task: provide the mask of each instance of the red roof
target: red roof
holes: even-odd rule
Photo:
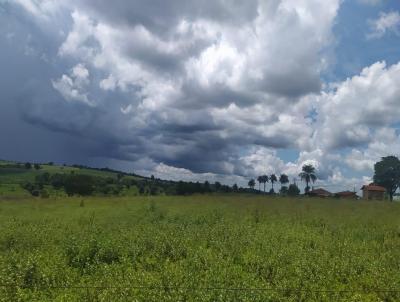
[[[309,194],[313,195],[324,196],[330,196],[333,194],[321,188],[318,189],[316,189],[309,192]]]
[[[373,191],[386,192],[386,189],[384,187],[374,184],[369,184],[371,185],[366,185],[361,188],[362,190]]]
[[[336,193],[336,195],[341,196],[356,196],[356,193],[355,192],[347,191],[342,191],[344,192],[340,192]]]

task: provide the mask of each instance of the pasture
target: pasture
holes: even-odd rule
[[[400,205],[396,203],[310,199],[290,199],[275,197],[233,194],[229,195],[202,195],[186,197],[159,196],[155,197],[59,198],[39,199],[20,197],[0,199],[0,301],[400,301]]]

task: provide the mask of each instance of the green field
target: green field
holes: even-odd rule
[[[70,198],[32,199],[0,197],[0,301],[400,301],[400,293],[392,290],[400,290],[400,205],[391,203],[306,199],[291,200],[275,197],[237,195],[219,196],[100,198]]]

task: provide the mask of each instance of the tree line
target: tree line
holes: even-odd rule
[[[220,182],[211,183],[207,181],[203,182],[165,181],[154,177],[133,179],[130,174],[118,173],[113,177],[94,176],[85,174],[81,174],[72,172],[63,174],[59,173],[51,174],[47,171],[36,176],[34,181],[24,182],[20,185],[34,196],[49,197],[49,189],[65,192],[68,196],[81,195],[79,196],[102,195],[111,195],[118,196],[133,187],[137,188],[137,194],[142,195],[185,195],[215,193],[254,193],[246,188],[242,188],[235,184],[231,186],[221,184]]]
[[[282,195],[287,195],[294,196],[300,194],[300,190],[297,185],[295,181],[288,186],[289,182],[289,178],[287,174],[282,174],[278,177],[274,173],[270,175],[263,175],[259,176],[255,179],[250,179],[248,183],[249,188],[254,190],[256,185],[256,179],[258,183],[258,191],[261,192],[261,184],[263,184],[263,193],[266,194],[266,184],[271,182],[271,189],[269,190],[269,194],[275,194],[274,185],[275,183],[279,182],[281,186],[279,192]],[[310,189],[310,184],[315,182],[317,180],[316,171],[314,167],[311,164],[302,166],[302,171],[299,175],[300,179],[306,183],[305,194],[309,193]]]

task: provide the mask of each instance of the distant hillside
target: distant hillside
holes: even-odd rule
[[[78,195],[112,195],[116,196],[143,195],[185,195],[197,193],[207,193],[218,192],[222,193],[237,192],[255,193],[256,191],[248,189],[239,188],[235,185],[231,187],[217,183],[211,184],[207,181],[203,183],[167,181],[153,178],[155,177],[148,178],[131,173],[127,173],[106,168],[94,168],[78,165],[69,166],[65,165],[58,165],[51,163],[42,164],[32,163],[24,163],[0,160],[0,196],[27,196],[31,195],[45,197],[53,196]]]
[[[28,181],[34,182],[36,177],[46,172],[53,174],[70,174],[72,173],[86,175],[96,177],[105,177],[103,178],[111,177],[116,178],[119,174],[130,179],[140,180],[141,179],[146,179],[145,177],[113,170],[108,168],[100,168],[102,169],[88,167],[77,165],[70,166],[64,165],[58,165],[50,163],[44,164],[38,164],[40,169],[36,169],[34,163],[30,163],[30,168],[25,167],[26,163],[22,163],[0,160],[0,184],[11,184],[22,183]]]

